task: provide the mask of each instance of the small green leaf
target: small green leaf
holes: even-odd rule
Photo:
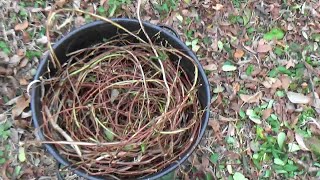
[[[279,97],[284,97],[285,96],[285,92],[281,90],[278,90],[278,92],[277,90],[275,94]]]
[[[146,145],[147,144],[143,143],[141,145],[141,152],[144,153],[145,153],[146,149]]]
[[[278,66],[277,70],[279,70],[277,71],[283,74],[291,75],[292,74],[291,71],[286,68],[287,67],[282,66]]]
[[[105,132],[106,137],[109,141],[113,141],[114,139],[114,135],[113,131],[109,128],[105,128],[107,129],[104,129],[104,134]]]
[[[260,117],[254,112],[255,111],[251,109],[247,109],[246,112],[246,114],[250,117],[248,118],[257,124],[261,124],[262,123]]]
[[[288,152],[295,152],[299,150],[300,150],[300,149],[299,145],[298,145],[294,143],[289,143],[288,146]]]
[[[286,134],[284,132],[280,132],[277,137],[277,141],[280,148],[281,150],[283,147],[283,145],[286,139]]]
[[[243,24],[246,25],[249,23],[251,16],[251,10],[249,9],[245,9],[244,12],[244,16],[242,16],[243,20]]]
[[[105,10],[103,6],[101,6],[97,8],[97,12],[100,14],[104,14],[105,12]]]
[[[6,161],[6,159],[4,158],[0,158],[0,164],[4,164]]]
[[[245,118],[246,114],[245,113],[242,109],[241,107],[239,111],[239,115],[243,120]]]
[[[227,72],[230,71],[234,71],[238,68],[236,66],[229,64],[225,64],[222,66],[222,70]]]
[[[115,13],[117,9],[117,5],[111,5],[111,7],[109,9],[109,17],[112,17]]]
[[[213,153],[210,157],[210,161],[214,164],[216,164],[218,161],[219,157],[218,153]]]
[[[213,180],[213,178],[211,174],[212,173],[207,172],[206,174],[206,178],[204,179],[209,180]]]
[[[26,159],[25,151],[24,147],[19,147],[19,151],[18,158],[20,162],[24,162]]]
[[[266,170],[265,173],[264,177],[266,178],[270,177],[271,173],[271,171],[270,170]]]
[[[299,168],[297,166],[289,164],[287,164],[283,167],[284,169],[285,170],[289,172],[295,171]]]
[[[286,165],[285,164],[281,159],[277,158],[275,158],[274,161],[275,164],[282,166]]]
[[[224,44],[219,40],[217,44],[218,44],[219,51],[220,49],[221,51],[224,47]]]
[[[249,76],[251,76],[251,75],[254,70],[254,65],[250,64],[247,68],[246,70],[246,74]]]
[[[289,173],[285,170],[276,170],[274,171],[278,174],[286,174]]]
[[[273,29],[264,35],[264,39],[267,40],[272,40],[274,39],[279,40],[283,39],[283,38],[285,34],[283,30],[278,28],[273,28]]]
[[[257,126],[256,129],[256,133],[259,138],[264,139],[265,139],[264,130],[261,126]]]
[[[235,172],[233,176],[233,179],[236,180],[248,180],[243,174],[239,172]]]
[[[278,70],[276,69],[271,69],[273,70],[269,71],[268,76],[272,78],[276,77],[278,74]]]
[[[15,173],[14,172],[15,176],[18,176],[20,173],[22,168],[20,167],[22,166],[16,166],[14,171]]]
[[[4,154],[4,152],[0,150],[0,156],[1,158]]]
[[[315,33],[311,35],[311,39],[312,39],[317,42],[320,42],[320,33]]]

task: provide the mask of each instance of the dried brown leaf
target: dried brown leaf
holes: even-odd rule
[[[67,0],[56,0],[55,3],[55,4],[61,8],[62,7],[67,3]]]
[[[23,86],[25,86],[29,84],[29,83],[26,79],[22,78],[23,79],[19,79],[19,84]]]
[[[311,99],[308,97],[300,93],[292,92],[293,91],[289,91],[287,92],[287,96],[289,100],[289,101],[295,104],[305,104],[309,103]]]
[[[24,31],[22,35],[22,39],[24,43],[27,43],[31,41],[31,37],[30,37],[29,33],[28,33]]]
[[[273,110],[270,108],[263,110],[262,115],[262,119],[265,120],[270,116]]]
[[[7,54],[5,52],[1,51],[0,52],[0,60],[3,62],[9,62],[9,58]]]
[[[294,60],[290,59],[286,64],[286,69],[289,69],[291,67],[295,67],[295,64]]]
[[[211,8],[215,9],[217,11],[221,10],[224,6],[221,4],[217,4]]]
[[[296,140],[298,144],[301,149],[301,150],[305,151],[309,151],[309,150],[306,146],[304,142],[303,137],[297,133],[295,133],[295,140]]]
[[[1,113],[3,114],[0,114],[0,124],[1,124],[6,121],[6,117],[7,117],[5,113]]]
[[[213,71],[217,70],[217,65],[216,65],[212,63],[213,64],[211,64],[204,66],[203,67],[204,70]]]
[[[258,53],[264,53],[268,52],[272,50],[272,47],[270,45],[266,44],[260,44],[262,45],[258,45],[257,50]]]
[[[281,76],[280,79],[282,87],[284,90],[287,90],[291,82],[291,78],[287,76]]]
[[[25,67],[28,63],[29,62],[28,58],[23,58],[19,65],[20,69],[21,68]]]
[[[262,97],[262,92],[260,91],[253,95],[249,95],[241,94],[240,95],[241,100],[245,102],[246,103],[258,103]]]
[[[211,127],[212,127],[213,131],[216,133],[218,133],[220,130],[220,125],[218,121],[212,118],[210,118],[209,121],[208,125]]]
[[[24,96],[20,96],[20,97],[16,102],[16,104],[12,110],[12,113],[13,117],[16,117],[20,115],[23,111],[23,110],[29,106],[30,100],[29,98],[25,98]]]
[[[22,23],[15,25],[14,29],[15,31],[19,31],[27,29],[29,24],[27,20],[23,21]]]
[[[244,54],[244,51],[240,49],[236,49],[235,54],[234,52],[234,57],[238,59],[244,56],[245,52]]]

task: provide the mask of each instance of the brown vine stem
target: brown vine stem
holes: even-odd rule
[[[54,129],[64,137],[67,141],[71,141],[72,143],[73,139],[56,123],[56,119],[54,119],[50,112],[50,111],[46,105],[44,105],[44,107],[45,113],[46,113],[53,128]],[[82,155],[80,148],[76,145],[72,145],[72,146],[75,150],[77,154],[78,154],[80,158]]]

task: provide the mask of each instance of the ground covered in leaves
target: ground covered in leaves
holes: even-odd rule
[[[175,173],[176,179],[232,179],[236,180],[253,179],[320,179],[320,46],[320,2],[316,0],[299,1],[291,0],[202,0],[151,0],[144,2],[142,14],[143,19],[152,23],[170,26],[176,30],[183,41],[196,53],[208,76],[212,90],[212,114],[206,134],[198,148],[182,166]],[[0,0],[0,144],[0,178],[5,179],[53,179],[58,168],[54,159],[38,144],[30,142],[35,140],[31,117],[27,87],[35,74],[37,66],[46,50],[47,39],[45,25],[50,10],[65,7],[78,8],[107,17],[125,17],[136,18],[136,2],[128,0],[90,0],[78,1],[58,0],[54,1],[34,0]],[[71,30],[94,20],[91,16],[81,14],[67,13],[61,15],[61,24],[55,24],[51,40],[55,41]],[[76,179],[75,175],[69,175],[68,179]]]

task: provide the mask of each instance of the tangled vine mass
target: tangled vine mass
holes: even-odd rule
[[[192,77],[180,65],[186,61],[194,63],[192,59],[176,49],[165,43],[152,44],[128,41],[130,35],[123,35],[68,54],[68,61],[55,73],[54,77],[48,77],[45,95],[42,101],[43,123],[42,127],[45,137],[55,145],[61,155],[71,162],[73,167],[83,170],[88,174],[106,176],[115,178],[136,177],[142,177],[159,171],[180,158],[190,147],[197,138],[200,129],[202,113],[197,95],[198,82],[194,80],[198,72],[195,64]]]

